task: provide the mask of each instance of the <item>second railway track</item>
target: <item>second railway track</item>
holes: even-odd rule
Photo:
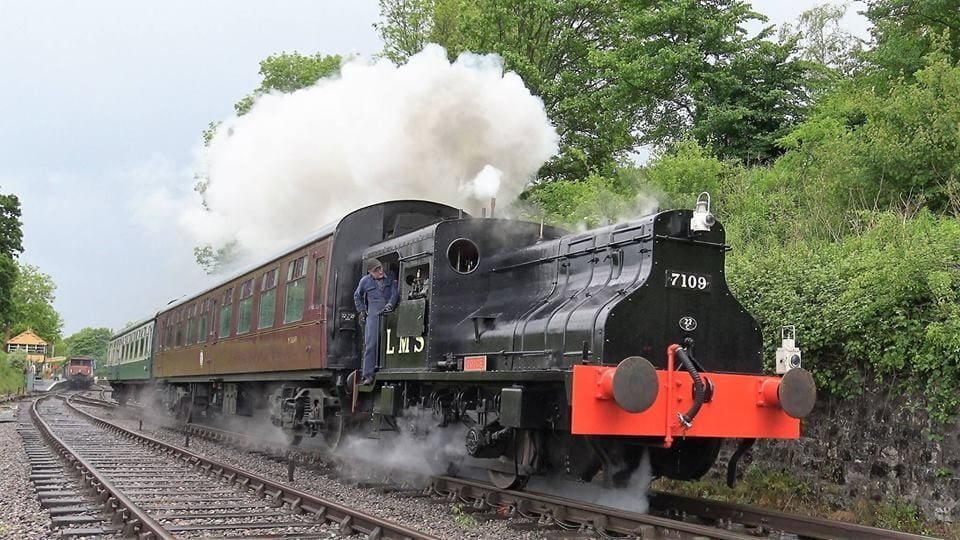
[[[61,507],[66,504],[83,509],[85,516],[76,516],[74,523],[96,523],[101,525],[63,530],[68,535],[135,535],[141,538],[332,538],[347,534],[370,538],[433,540],[434,536],[389,522],[271,481],[240,469],[212,461],[154,439],[97,421],[75,409],[63,399],[47,398],[34,401],[30,412],[38,432],[68,464],[67,469],[77,469],[80,481],[62,483],[43,492],[42,502],[49,507]]]

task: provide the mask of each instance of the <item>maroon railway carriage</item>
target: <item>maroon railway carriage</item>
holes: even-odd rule
[[[164,389],[167,406],[177,406],[184,416],[191,411],[220,410],[225,414],[255,415],[268,411],[267,398],[283,386],[294,388],[300,383],[337,387],[337,381],[359,367],[356,315],[352,295],[358,280],[363,248],[461,214],[457,208],[423,201],[393,201],[360,209],[318,232],[314,238],[213,288],[172,304],[156,315],[153,379]],[[325,401],[335,407],[337,396],[329,395]]]

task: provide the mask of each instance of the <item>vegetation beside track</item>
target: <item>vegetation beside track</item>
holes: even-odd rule
[[[785,512],[842,521],[918,534],[930,535],[951,540],[960,540],[960,526],[952,526],[926,520],[917,506],[903,499],[889,499],[880,501],[858,498],[849,507],[840,508],[830,504],[824,494],[834,486],[823,484],[817,485],[783,471],[775,471],[752,465],[747,470],[734,489],[729,489],[722,478],[708,477],[696,482],[685,482],[659,478],[652,485],[653,489],[678,494],[779,510]]]
[[[23,390],[25,383],[23,370],[25,359],[20,355],[13,355],[0,352],[0,396],[19,393]]]

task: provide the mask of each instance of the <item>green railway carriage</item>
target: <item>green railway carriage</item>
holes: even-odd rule
[[[106,361],[103,373],[112,386],[114,398],[123,403],[130,399],[137,400],[142,392],[151,382],[153,351],[153,336],[155,319],[151,318],[132,325],[115,334],[109,342]]]

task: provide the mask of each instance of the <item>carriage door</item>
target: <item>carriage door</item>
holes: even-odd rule
[[[431,255],[424,254],[410,259],[401,259],[398,277],[400,289],[400,300],[396,310],[387,317],[387,331],[383,351],[383,368],[426,368],[426,351],[428,303],[431,276],[430,267]]]

